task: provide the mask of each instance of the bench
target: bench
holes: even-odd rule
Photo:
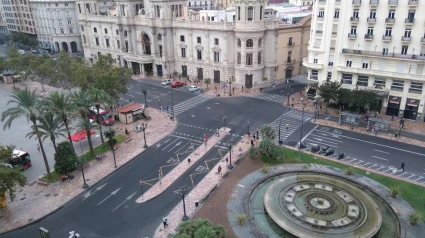
[[[49,181],[43,178],[39,178],[37,181],[37,184],[45,186],[48,186],[49,182]]]
[[[105,157],[105,154],[104,153],[100,153],[99,155],[98,153],[99,158],[101,159]]]
[[[116,144],[113,146],[114,150],[117,150],[120,146],[120,144]]]
[[[133,138],[130,136],[128,136],[124,141],[124,143],[130,143],[128,142],[132,141]]]

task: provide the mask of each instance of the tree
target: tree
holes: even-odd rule
[[[60,117],[56,115],[51,111],[45,111],[43,114],[38,117],[39,124],[37,125],[39,134],[42,138],[43,142],[48,138],[49,138],[53,145],[56,153],[57,152],[56,139],[60,136],[65,137],[66,128],[65,127],[65,122]],[[38,135],[35,134],[35,130],[32,131],[25,136],[31,138]]]
[[[319,88],[319,94],[324,100],[327,105],[326,112],[327,114],[327,111],[329,104],[330,101],[337,101],[342,84],[341,82],[331,81],[327,81],[326,83],[322,84]]]
[[[179,226],[177,233],[172,237],[177,238],[224,238],[225,236],[225,231],[223,226],[221,225],[216,225],[212,224],[209,220],[203,219],[199,219],[192,221],[188,221],[182,222]]]
[[[208,85],[211,83],[211,79],[210,78],[206,78],[205,80],[204,78],[204,82],[207,86],[207,90],[208,89]]]
[[[42,91],[45,91],[44,84],[45,80],[47,79],[51,80],[53,76],[55,73],[54,68],[55,70],[55,65],[54,60],[50,57],[46,55],[40,56],[42,57],[37,56],[31,61],[30,62],[30,68],[32,72],[33,75],[40,80],[42,87]]]
[[[18,53],[18,48],[14,47],[12,47],[8,52],[7,54],[6,69],[10,71],[13,71],[13,73],[19,72],[19,71],[21,64],[22,55]],[[13,88],[16,89],[15,83],[15,79],[12,80],[13,86]]]
[[[265,138],[265,139],[261,141],[259,145],[259,149],[260,153],[274,160],[278,158],[279,154],[279,148],[274,142],[274,141],[268,138]]]
[[[352,91],[350,89],[340,88],[338,95],[337,101],[339,106],[345,106],[349,107],[352,101]]]
[[[58,143],[57,149],[54,156],[55,162],[55,171],[60,174],[65,174],[73,171],[76,169],[77,157],[75,154],[74,149],[72,144],[67,141],[63,141],[63,142]]]
[[[65,126],[69,141],[71,144],[73,143],[71,137],[69,125],[69,121],[72,117],[72,113],[75,111],[75,107],[72,98],[70,94],[66,94],[62,92],[60,93],[56,91],[50,94],[47,98],[47,102],[50,110],[54,113],[61,119]]]
[[[6,122],[3,129],[10,128],[13,121],[20,117],[25,117],[33,123],[32,129],[37,137],[42,153],[44,161],[47,174],[50,178],[50,170],[46,155],[44,149],[40,134],[38,129],[37,122],[41,112],[40,111],[43,107],[41,99],[42,98],[35,93],[36,90],[30,91],[26,88],[25,90],[17,91],[13,92],[11,101],[10,99],[7,104],[13,104],[14,107],[8,109],[2,113],[1,122],[7,121]]]
[[[79,57],[73,57],[68,53],[64,51],[61,51],[58,57],[56,62],[56,66],[54,67],[55,71],[49,73],[53,73],[51,77],[52,83],[56,85],[59,85],[66,89],[70,91],[72,87],[79,86],[79,82],[82,78],[84,79],[90,76],[89,69]],[[48,69],[43,69],[43,75],[47,74]],[[87,86],[84,90],[88,89]],[[51,64],[51,62],[48,63]]]
[[[102,115],[100,115],[100,109],[102,105],[106,105],[104,103],[109,100],[109,97],[104,90],[98,89],[94,87],[90,87],[88,91],[90,95],[91,99],[91,100],[95,106],[97,111],[97,119],[98,127],[101,137],[101,141],[103,145],[104,141],[102,130]]]
[[[270,125],[263,125],[260,130],[260,134],[261,134],[263,138],[267,138],[271,140],[274,140],[276,135],[275,136],[275,132]]]
[[[108,138],[108,142],[110,146],[111,149],[113,149],[113,146],[116,142],[116,140],[114,139],[116,132],[115,130],[108,130],[110,131],[106,131],[104,132],[105,136],[106,137]]]
[[[18,185],[22,187],[26,184],[26,177],[21,173],[19,168],[11,168],[3,164],[8,162],[13,156],[13,146],[4,146],[0,145],[0,198],[4,196],[7,192],[12,202],[15,198],[16,186]]]
[[[75,107],[75,111],[79,118],[81,119],[79,124],[80,128],[86,130],[86,133],[90,149],[91,154],[94,155],[93,146],[92,144],[90,131],[91,127],[89,121],[89,109],[92,105],[92,102],[89,93],[85,91],[78,91],[80,92],[75,92],[71,94],[72,100]]]

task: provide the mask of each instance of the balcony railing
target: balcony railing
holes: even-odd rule
[[[411,37],[402,36],[402,41],[406,42],[410,42],[411,41]]]
[[[286,62],[286,64],[294,64],[295,63],[295,59],[287,59]]]
[[[326,2],[326,0],[319,0],[319,2]]]
[[[388,23],[393,24],[395,22],[395,18],[386,18],[385,22]]]
[[[357,35],[358,34],[353,34],[349,33],[348,36],[348,38],[352,39],[356,39]]]
[[[396,7],[398,4],[398,0],[389,0],[388,3],[388,5],[392,7]]]
[[[418,1],[420,0],[413,1],[415,0],[409,0],[408,5],[413,6],[414,6],[418,5]]]
[[[382,38],[382,40],[389,41],[393,40],[392,39],[392,36],[383,35]]]
[[[377,6],[379,4],[379,0],[370,0],[370,5],[373,6]]]
[[[316,30],[317,35],[318,34],[322,34],[324,32],[321,30]]]
[[[353,6],[357,6],[361,5],[361,0],[353,0]]]
[[[422,37],[421,40],[422,43],[425,43],[425,37]]]
[[[373,38],[373,34],[365,34],[365,39],[370,40],[374,39]]]
[[[406,18],[405,21],[406,24],[413,24],[415,19],[413,18]]]
[[[288,42],[287,46],[288,44],[288,47],[291,47],[295,45],[295,43],[293,42]]]
[[[350,20],[352,22],[358,22],[359,20],[359,18],[357,17],[351,17]]]
[[[387,55],[383,55],[382,52],[370,51],[358,50],[348,49],[344,48],[343,50],[342,48],[342,53],[351,54],[362,55],[375,56],[389,58],[411,59],[418,60],[425,60],[425,56],[410,54],[404,54],[406,55],[395,53],[388,53]]]
[[[375,23],[376,22],[376,18],[374,18],[368,17],[367,20],[368,23]]]

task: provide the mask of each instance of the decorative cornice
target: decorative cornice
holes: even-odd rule
[[[203,50],[203,46],[202,45],[198,43],[198,44],[195,45],[195,48],[198,50]]]

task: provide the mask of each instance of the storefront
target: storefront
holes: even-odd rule
[[[414,120],[416,120],[418,111],[419,104],[419,100],[413,99],[407,99],[403,117],[407,119]]]
[[[391,96],[389,96],[387,108],[386,113],[386,115],[391,115],[398,116],[399,114],[400,109],[401,97]]]

